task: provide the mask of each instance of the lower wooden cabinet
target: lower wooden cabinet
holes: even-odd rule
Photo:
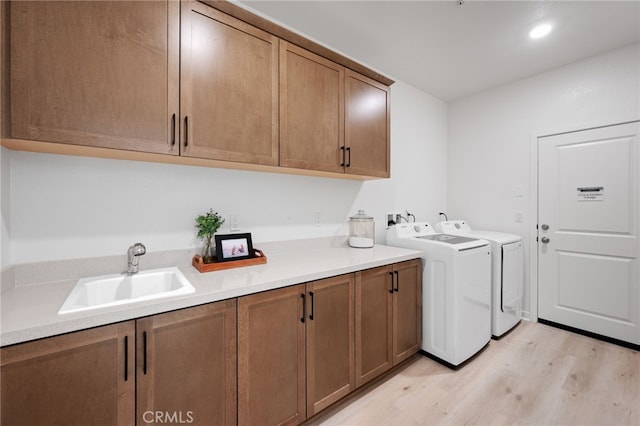
[[[135,393],[134,346],[135,320],[7,347],[0,349],[0,372],[1,424],[6,426],[77,425],[135,425]]]
[[[422,267],[420,259],[408,261],[362,271],[356,273],[356,327],[355,331],[356,349],[356,385],[360,386],[368,382],[414,354],[420,349],[422,330]]]
[[[346,395],[355,388],[354,363],[354,274],[349,274],[239,298],[238,303],[238,391],[239,395],[238,418],[240,425],[265,425],[298,424]]]
[[[1,353],[1,425],[65,425],[132,425],[180,423],[227,425],[236,424],[236,300],[234,299],[92,329],[2,348]]]
[[[306,284],[308,313],[306,320],[307,397],[307,417],[310,417],[348,394],[355,389],[354,310],[354,274],[347,274]]]
[[[299,424],[412,355],[419,349],[421,336],[421,263],[419,259],[223,301],[6,347],[0,350],[1,425],[118,425],[184,423],[212,425],[262,425]]]
[[[189,423],[207,425],[236,425],[236,300],[234,299],[143,318],[137,321],[137,368],[136,372],[137,386],[137,425],[161,423]]]
[[[304,284],[238,298],[238,425],[256,425],[297,424],[305,420],[305,328],[303,306],[305,289]]]

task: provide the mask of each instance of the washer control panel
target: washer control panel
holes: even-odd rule
[[[395,225],[387,232],[394,232],[398,238],[410,238],[423,236],[428,235],[432,235],[436,233],[432,226],[426,222],[415,222],[413,223],[404,223]]]

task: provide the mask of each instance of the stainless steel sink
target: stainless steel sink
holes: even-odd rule
[[[117,274],[84,278],[79,280],[58,312],[60,314],[71,313],[148,300],[189,294],[196,291],[178,268],[173,267],[144,271],[134,274]]]

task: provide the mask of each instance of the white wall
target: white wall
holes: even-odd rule
[[[131,243],[142,241],[149,251],[200,247],[195,237],[194,218],[212,207],[228,220],[221,231],[228,231],[229,214],[237,214],[242,231],[253,233],[254,242],[339,235],[347,235],[347,218],[361,208],[375,217],[377,242],[384,242],[384,212],[390,209],[408,209],[418,217],[432,217],[445,204],[446,158],[446,104],[399,81],[392,86],[391,103],[392,179],[358,181],[149,163],[53,155],[4,150],[2,169],[2,222],[8,226],[9,253],[2,247],[2,264],[119,254],[124,254]],[[321,226],[313,225],[313,212],[320,212]],[[434,157],[438,164],[431,164]]]
[[[448,116],[448,190],[447,207],[450,219],[465,218],[473,228],[499,230],[524,236],[525,252],[525,292],[524,309],[529,312],[529,244],[535,233],[536,217],[529,217],[529,203],[536,194],[529,194],[530,176],[530,138],[545,130],[560,130],[577,129],[594,124],[616,123],[640,118],[640,45],[633,45],[597,56],[545,73],[451,103]],[[522,188],[523,195],[520,199],[513,195],[515,186]],[[516,223],[514,219],[517,211],[523,213],[523,223]]]

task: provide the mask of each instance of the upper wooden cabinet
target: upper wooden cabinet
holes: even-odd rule
[[[390,177],[390,104],[389,87],[379,83],[367,77],[347,69],[345,76],[345,145],[347,152],[347,166],[344,171],[351,174],[381,177]]]
[[[286,42],[281,42],[280,55],[280,166],[300,168],[342,173],[344,169],[342,152],[344,145],[344,68],[339,65],[320,56]]]
[[[376,177],[390,177],[389,87],[306,50],[286,42],[281,42],[280,53],[280,162],[281,166]]]
[[[182,6],[181,25],[181,154],[186,156],[270,165],[278,165],[278,41],[276,37],[196,1],[183,1]]]
[[[2,20],[8,15],[10,39],[10,66],[0,66],[5,75],[10,68],[10,97],[3,93],[1,117],[6,117],[10,107],[11,126],[3,126],[3,136],[10,136],[9,148],[20,147],[19,139],[57,144],[30,144],[23,141],[24,149],[64,153],[274,171],[280,166],[307,174],[369,178],[390,176],[389,87],[377,81],[391,81],[350,60],[225,1],[157,0],[151,1],[14,1],[2,7]],[[176,157],[134,154],[127,151],[172,155]],[[82,148],[78,146],[117,149],[121,151]]]
[[[10,6],[11,46],[11,136],[16,138],[178,155],[172,117],[178,114],[178,95],[179,3],[174,1],[134,2],[108,1],[83,2],[15,1]]]

